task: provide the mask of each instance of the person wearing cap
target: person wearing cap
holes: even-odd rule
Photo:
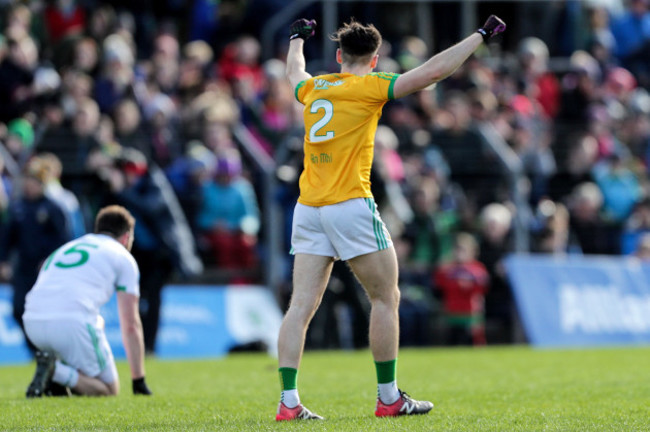
[[[23,118],[19,118],[13,120],[7,124],[7,134],[6,145],[7,149],[13,158],[20,166],[24,165],[31,154],[34,142],[34,130],[32,124],[27,120]]]
[[[2,227],[0,239],[0,276],[5,280],[9,280],[13,288],[13,316],[17,323],[24,329],[22,318],[26,295],[36,281],[40,267],[49,254],[72,237],[70,227],[62,210],[55,202],[45,196],[44,187],[47,173],[41,161],[36,159],[27,164],[22,181],[22,197],[10,203],[7,221]],[[28,345],[33,352],[34,348],[28,339]]]

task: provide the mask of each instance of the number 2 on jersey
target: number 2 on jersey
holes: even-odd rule
[[[316,135],[320,130],[329,123],[333,116],[333,103],[324,99],[318,99],[311,104],[310,111],[313,115],[314,114],[323,109],[325,113],[323,117],[319,120],[310,128],[309,137],[311,142],[320,142],[334,138],[334,131],[328,131],[323,135]]]
[[[54,264],[56,267],[64,269],[76,267],[80,266],[87,262],[89,258],[89,252],[85,249],[90,248],[96,249],[98,246],[94,244],[88,243],[77,243],[63,252],[63,255],[79,254],[77,261],[69,263],[65,263],[57,260]],[[44,266],[43,270],[47,270],[53,258],[56,253],[56,250],[47,260]]]

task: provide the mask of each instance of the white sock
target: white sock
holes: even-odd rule
[[[393,381],[389,383],[384,383],[378,384],[378,393],[379,397],[383,403],[389,405],[395,403],[400,397],[396,381]]]
[[[282,391],[281,399],[285,406],[289,408],[293,408],[300,404],[300,400],[297,388],[292,390],[286,390]]]
[[[79,374],[77,370],[73,368],[62,363],[61,361],[57,360],[55,364],[55,368],[52,380],[58,384],[72,388],[76,386],[79,378]]]

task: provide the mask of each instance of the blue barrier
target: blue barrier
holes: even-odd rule
[[[12,299],[13,297],[12,290],[7,284],[0,284],[0,363],[19,363],[27,361],[32,358],[25,343],[22,331],[13,318],[12,313]]]
[[[650,266],[630,257],[593,257],[571,256],[561,258],[546,256],[521,256],[513,255],[506,260],[506,268],[522,323],[529,341],[536,346],[588,346],[650,343]]]
[[[156,348],[156,355],[162,358],[218,357],[227,354],[233,347],[259,341],[267,345],[271,354],[276,354],[277,336],[282,319],[282,315],[273,296],[268,289],[258,286],[165,286],[162,295],[161,319]],[[11,288],[5,285],[0,285],[0,363],[21,363],[30,359],[21,330],[13,320],[11,312]],[[105,333],[116,358],[125,358],[120,331],[116,297],[114,295],[109,302],[102,308],[101,313],[105,320]]]

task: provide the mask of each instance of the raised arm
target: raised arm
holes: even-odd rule
[[[315,34],[316,20],[309,21],[305,19],[298,19],[290,27],[291,32],[290,41],[286,67],[286,75],[291,84],[294,89],[301,82],[312,77],[306,70],[306,62],[303,51],[304,41]]]
[[[485,41],[491,37],[504,31],[506,27],[502,20],[492,14],[482,28],[457,44],[437,54],[421,65],[399,76],[395,82],[394,89],[394,96],[397,98],[402,97],[425,88],[430,85],[442,80],[450,75],[463,64],[476,49],[480,46],[481,42]]]

